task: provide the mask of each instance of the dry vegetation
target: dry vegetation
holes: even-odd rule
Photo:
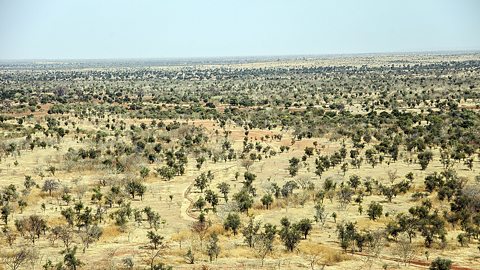
[[[0,65],[1,99],[0,124],[0,269],[231,269],[480,269],[480,243],[480,114],[480,54],[459,55],[399,55],[332,58],[270,59],[202,63],[96,62],[9,63]]]

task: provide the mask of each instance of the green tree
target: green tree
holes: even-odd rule
[[[242,233],[244,237],[244,242],[251,248],[253,248],[255,245],[256,238],[261,224],[260,222],[255,222],[253,217],[252,217],[242,231]]]
[[[244,185],[247,187],[251,186],[253,182],[256,178],[256,175],[248,171],[247,170],[244,174],[244,178],[245,180]]]
[[[264,205],[266,208],[268,210],[270,206],[273,202],[273,198],[271,194],[269,193],[265,194],[261,199],[262,205]]]
[[[225,202],[228,202],[228,195],[230,191],[230,186],[229,184],[225,182],[221,182],[217,187],[222,195],[223,195]]]
[[[289,169],[289,173],[292,177],[296,175],[297,175],[299,169],[299,165],[300,161],[298,158],[294,157],[289,160],[289,166],[288,171]]]
[[[71,249],[69,248],[65,249],[63,252],[62,250],[62,254],[64,254],[64,263],[68,270],[75,270],[81,266],[85,264],[76,257],[77,246],[75,246],[75,247]]]
[[[206,204],[206,203],[203,197],[201,195],[194,204],[194,207],[201,211],[202,211]]]
[[[147,167],[141,167],[140,172],[141,179],[142,177],[143,179],[147,177],[150,171]]]
[[[242,189],[241,191],[237,193],[233,196],[235,201],[236,201],[238,207],[241,212],[245,212],[248,213],[248,209],[252,207],[253,203],[253,199],[252,197],[246,189]]]
[[[12,208],[7,204],[3,206],[0,211],[1,217],[6,226],[8,223],[8,218],[12,211]]]
[[[383,209],[383,207],[380,203],[376,202],[371,202],[367,211],[367,213],[369,217],[371,220],[375,220],[380,217],[381,217]]]
[[[136,181],[131,181],[127,183],[125,187],[125,191],[132,196],[132,199],[135,199],[135,195],[139,195],[143,200],[143,196],[146,190],[146,186]]]
[[[311,221],[307,218],[305,218],[301,220],[295,225],[300,232],[304,235],[304,239],[307,239],[308,234],[309,234],[313,227]]]
[[[168,181],[169,181],[175,176],[177,172],[176,169],[170,166],[163,166],[161,167],[156,169],[157,172],[159,176],[160,176],[164,179]]]
[[[425,170],[432,159],[433,157],[433,155],[431,151],[425,151],[418,154],[417,157],[421,166],[421,169],[424,170]]]
[[[452,262],[450,259],[446,259],[437,257],[431,264],[429,269],[432,270],[450,270],[451,268]]]
[[[207,190],[205,193],[205,199],[212,207],[214,211],[216,210],[216,206],[217,206],[219,202],[218,195],[214,192],[211,190]]]
[[[208,179],[205,173],[202,173],[202,174],[195,178],[194,186],[200,190],[203,194],[204,189],[208,186]]]
[[[304,151],[306,156],[311,157],[314,153],[314,148],[312,147],[305,147]]]
[[[293,252],[299,243],[301,238],[301,233],[298,229],[297,226],[293,226],[290,222],[285,216],[283,219],[282,217],[281,223],[282,227],[279,233],[281,239],[284,245],[288,251]]]
[[[217,259],[220,252],[220,247],[218,243],[218,237],[216,233],[213,233],[210,237],[209,241],[207,245],[207,253],[211,263],[213,260],[213,258]]]
[[[357,175],[351,175],[349,179],[348,183],[352,189],[356,190],[360,184],[360,177]]]
[[[152,231],[148,231],[147,234],[147,236],[151,244],[153,245],[154,249],[157,249],[157,247],[162,245],[164,238],[164,237]]]
[[[349,223],[342,224],[338,224],[337,226],[338,240],[339,238],[341,248],[345,251],[350,247],[352,248],[352,253],[354,250],[354,246],[355,240],[357,237],[357,230],[355,224],[351,222],[347,222]]]
[[[241,221],[239,215],[235,213],[229,213],[224,223],[224,228],[227,230],[232,230],[234,235],[236,235],[241,224]]]

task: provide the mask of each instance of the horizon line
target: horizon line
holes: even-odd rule
[[[68,61],[74,62],[75,61],[136,61],[140,60],[153,61],[165,61],[200,60],[252,60],[256,59],[261,60],[266,60],[270,58],[290,59],[310,57],[314,58],[329,57],[345,57],[366,56],[373,55],[371,56],[392,55],[413,55],[417,54],[434,55],[463,54],[472,54],[480,53],[480,49],[465,49],[457,50],[432,50],[410,51],[396,51],[374,52],[339,53],[305,54],[275,54],[269,55],[265,54],[253,55],[246,55],[242,56],[238,55],[218,56],[184,56],[162,57],[128,57],[108,58],[110,57],[102,58],[6,58],[0,59],[0,62],[24,62],[47,61],[55,62]]]

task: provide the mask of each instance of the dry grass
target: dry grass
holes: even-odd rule
[[[113,238],[118,237],[121,233],[120,228],[119,230],[118,226],[112,225],[108,225],[103,228],[103,233],[100,239],[102,241],[107,241]]]
[[[352,259],[351,256],[345,254],[341,251],[337,249],[320,244],[308,241],[310,242],[302,242],[299,246],[299,251],[304,254],[308,255],[319,256],[321,262],[328,265],[332,265],[340,262]]]

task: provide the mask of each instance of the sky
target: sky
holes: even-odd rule
[[[480,50],[480,0],[332,0],[328,1],[312,0],[144,0],[0,0],[0,59],[83,59],[170,58],[237,56],[313,55],[371,53]]]

